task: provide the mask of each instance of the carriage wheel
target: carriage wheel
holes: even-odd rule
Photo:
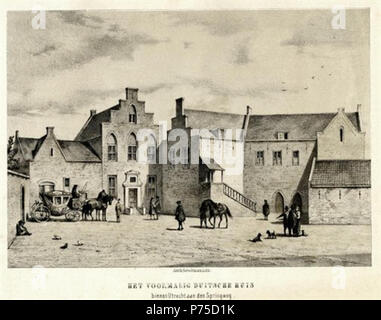
[[[79,210],[75,210],[74,213],[74,217],[73,221],[77,222],[78,221],[81,219],[81,212]]]
[[[32,215],[33,219],[37,222],[40,222],[48,220],[50,216],[50,212],[48,208],[43,205],[39,205],[33,212]]]
[[[65,212],[65,216],[66,220],[71,222],[74,221],[79,221],[81,216],[80,215],[80,211],[76,210],[67,210],[69,211]]]
[[[68,210],[65,214],[65,217],[67,221],[73,221],[75,216],[74,212],[72,210]]]

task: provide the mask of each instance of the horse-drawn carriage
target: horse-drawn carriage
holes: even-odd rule
[[[51,216],[65,216],[67,221],[76,221],[80,220],[82,208],[86,200],[85,200],[81,194],[81,198],[73,198],[71,193],[64,191],[55,190],[53,191],[40,193],[40,201],[36,201],[33,205],[31,209],[31,219],[37,221],[37,222],[49,220]]]

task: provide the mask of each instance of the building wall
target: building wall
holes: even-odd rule
[[[276,193],[280,192],[284,198],[284,204],[289,206],[294,196],[298,191],[302,198],[302,212],[308,212],[308,180],[315,150],[315,141],[288,141],[256,142],[248,141],[245,143],[244,162],[244,172],[243,176],[244,186],[244,195],[257,202],[257,207],[260,212],[265,198],[270,205],[270,212],[274,212],[275,198]],[[282,166],[273,166],[273,151],[282,151]],[[255,165],[256,155],[256,151],[264,151],[264,166]],[[299,151],[299,166],[292,166],[292,151]]]
[[[199,165],[184,165],[180,164],[176,165],[168,165],[162,165],[163,171],[163,178],[162,182],[163,190],[163,199],[162,203],[163,207],[163,212],[173,214],[176,208],[176,201],[181,200],[185,211],[186,215],[195,217],[199,216],[199,210],[201,203],[202,195],[207,194],[206,190],[203,191],[199,182]]]
[[[365,133],[357,131],[344,113],[340,111],[325,129],[325,130],[317,135],[317,160],[344,160],[365,159]],[[340,141],[340,128],[344,129],[343,142]]]
[[[135,171],[139,173],[139,178],[142,184],[140,188],[141,196],[140,208],[144,207],[148,210],[150,200],[147,194],[147,187],[148,175],[156,175],[156,186],[157,194],[161,199],[162,195],[161,187],[162,171],[160,164],[149,164],[146,158],[139,157],[139,152],[145,152],[148,145],[144,145],[146,140],[138,142],[137,160],[128,160],[128,139],[132,132],[139,140],[139,133],[143,129],[148,129],[147,133],[152,134],[155,138],[157,147],[158,137],[158,126],[153,124],[153,114],[149,113],[145,113],[145,103],[137,100],[137,95],[127,94],[127,100],[120,100],[121,110],[111,110],[111,122],[106,122],[102,124],[102,184],[107,193],[108,187],[108,175],[117,175],[117,196],[125,207],[128,207],[127,199],[125,199],[125,190],[124,183],[126,183],[126,173],[131,170]],[[117,161],[108,161],[107,140],[110,134],[114,135],[117,141]],[[129,107],[132,103],[135,106],[137,115],[137,123],[129,123]],[[156,161],[158,162],[158,153]]]
[[[310,205],[309,212],[309,222],[312,224],[371,224],[371,188],[309,188],[309,201]]]
[[[86,184],[86,188],[89,198],[96,197],[98,193],[102,190],[102,184],[101,163],[73,162],[66,162],[52,135],[48,135],[35,158],[34,161],[30,162],[30,207],[34,202],[34,201],[39,199],[39,186],[41,182],[47,181],[54,182],[56,190],[64,190],[64,178],[70,178],[70,191],[74,184],[77,184],[80,191]],[[52,148],[53,150],[53,156],[50,154]]]
[[[7,191],[8,195],[7,200],[7,232],[8,246],[15,236],[16,232],[16,225],[19,220],[26,220],[26,215],[29,211],[29,183],[30,183],[29,179],[20,175],[12,173],[8,171]],[[23,216],[22,212],[22,187],[24,187],[25,192],[24,205],[25,211]]]

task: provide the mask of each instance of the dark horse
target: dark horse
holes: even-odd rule
[[[215,212],[217,212],[218,208],[216,203],[210,199],[207,199],[202,202],[200,209],[200,228],[202,228],[204,222],[206,228],[208,227],[207,224],[207,213],[209,210],[209,222],[212,226],[212,224],[211,220],[214,215],[215,217]]]
[[[227,230],[228,226],[228,217],[232,218],[232,216],[230,210],[226,205],[222,203],[218,203],[217,208],[217,213],[218,214],[214,215],[214,225],[215,223],[216,216],[219,216],[220,220],[218,226],[219,229],[221,224],[222,221],[222,218],[224,215],[226,223],[225,227]]]
[[[228,217],[232,218],[232,216],[229,209],[225,204],[219,203],[218,204],[211,200],[212,199],[207,199],[202,202],[200,209],[200,227],[201,229],[204,222],[206,229],[207,227],[207,212],[209,212],[209,223],[213,226],[211,227],[215,228],[216,220],[217,215],[220,219],[218,226],[219,229],[222,221],[222,217],[225,216],[226,225],[225,228],[228,228]],[[212,221],[212,217],[213,219],[213,224]]]
[[[95,208],[96,212],[96,221],[100,221],[100,211],[102,211],[102,215],[105,216],[108,205],[112,205],[113,197],[105,193],[99,200],[95,199],[95,198],[87,200],[82,209],[82,220],[87,220],[87,216],[90,215],[92,220],[94,220],[92,213]]]

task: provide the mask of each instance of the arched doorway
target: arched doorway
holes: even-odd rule
[[[284,199],[281,193],[279,192],[277,192],[275,198],[275,203],[274,208],[276,213],[283,213],[284,209]]]
[[[302,209],[302,199],[301,195],[297,192],[294,196],[292,200],[292,201],[291,205],[292,204],[299,207],[301,211]]]

